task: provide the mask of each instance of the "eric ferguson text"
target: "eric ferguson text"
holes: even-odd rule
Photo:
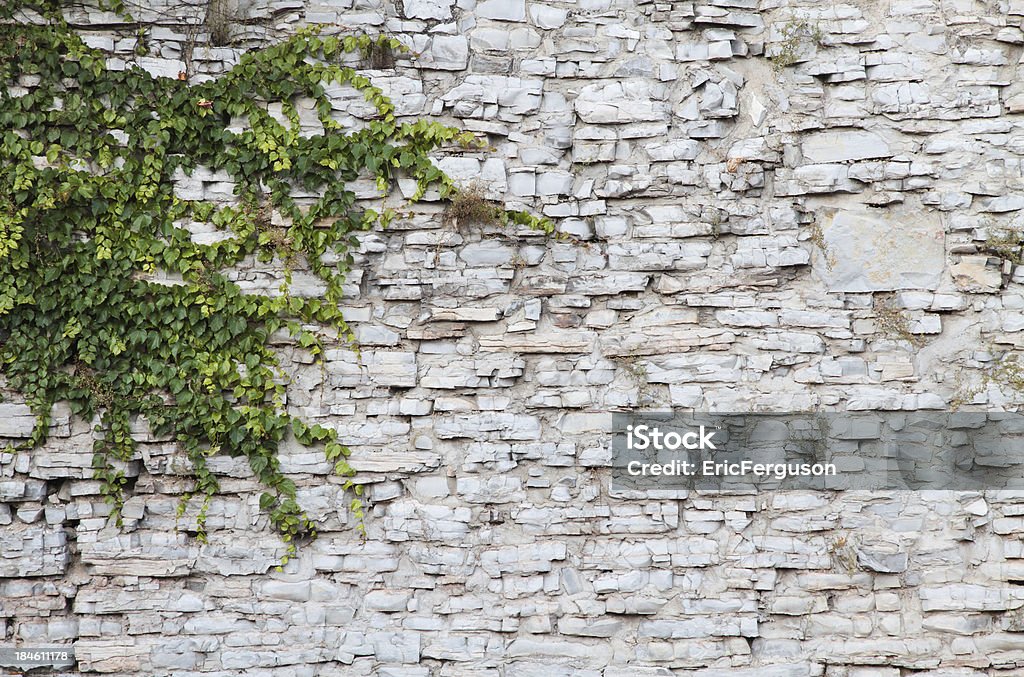
[[[782,480],[788,477],[825,476],[833,476],[837,474],[836,464],[830,463],[756,463],[750,460],[743,460],[739,462],[719,462],[708,460],[698,463],[686,461],[673,460],[666,463],[643,463],[639,461],[631,461],[627,466],[627,472],[632,476],[684,476],[723,477],[740,476],[769,477]]]

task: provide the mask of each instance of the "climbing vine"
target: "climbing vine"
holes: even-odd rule
[[[193,85],[186,78],[155,77],[138,67],[110,68],[104,54],[87,46],[59,17],[59,3],[36,5],[33,20],[14,21],[14,10],[0,8],[0,371],[38,417],[26,449],[44,442],[53,404],[66,400],[74,414],[98,422],[92,467],[118,520],[128,483],[124,465],[136,453],[130,422],[141,414],[155,434],[172,436],[189,459],[195,480],[192,494],[203,501],[196,530],[205,541],[205,512],[219,485],[207,462],[213,454],[243,456],[265,489],[258,502],[294,553],[298,540],[316,537],[316,526],[298,503],[295,484],[281,472],[277,449],[289,433],[306,446],[319,445],[353,494],[352,511],[363,517],[347,449],[333,429],[304,422],[284,409],[287,377],[268,339],[286,330],[300,346],[321,357],[325,339],[355,340],[341,313],[342,285],[359,232],[388,225],[400,213],[383,201],[400,176],[416,180],[415,203],[432,187],[449,199],[459,192],[428,154],[448,144],[478,145],[473,135],[429,120],[399,121],[391,100],[346,61],[346,55],[406,49],[392,37],[326,35],[317,28],[304,29],[284,42],[245,53],[234,68],[215,80]],[[229,204],[176,195],[175,179],[200,167],[229,174],[236,188]],[[243,293],[226,272],[252,258],[283,265],[286,278],[275,294]],[[326,85],[345,84],[361,92],[376,114],[358,129],[347,129],[334,119]],[[301,264],[318,276],[326,290],[320,299],[290,295],[290,271]],[[383,200],[380,210],[359,205],[352,183],[365,178],[375,180]],[[301,135],[297,97],[312,99],[323,134]],[[192,221],[214,225],[224,238],[209,244],[194,242],[187,227]],[[501,210],[501,221],[553,231],[552,223],[528,214]],[[299,192],[320,197],[303,203],[292,196]],[[270,114],[271,102],[280,103],[281,116]]]

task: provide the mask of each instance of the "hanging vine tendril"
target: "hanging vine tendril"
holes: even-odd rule
[[[310,27],[281,43],[245,53],[228,74],[201,84],[151,75],[141,68],[110,69],[103,53],[86,46],[53,9],[34,23],[13,21],[13,10],[0,10],[0,370],[38,416],[26,449],[45,441],[53,404],[66,400],[74,415],[98,421],[92,468],[118,521],[127,483],[125,464],[136,453],[130,421],[143,415],[156,435],[172,436],[190,460],[195,481],[191,494],[203,498],[196,531],[205,540],[205,514],[219,483],[206,462],[214,454],[244,457],[265,490],[258,502],[293,554],[299,539],[316,537],[316,526],[297,502],[295,484],[281,472],[277,448],[290,432],[303,446],[319,445],[353,494],[351,509],[362,524],[362,507],[345,447],[333,429],[305,422],[285,412],[285,374],[267,340],[281,329],[316,356],[322,355],[321,335],[303,326],[335,329],[340,340],[355,340],[338,307],[358,232],[388,225],[397,215],[394,209],[373,210],[359,205],[352,183],[369,176],[385,196],[400,176],[416,179],[415,203],[432,187],[450,199],[458,190],[428,155],[445,144],[475,144],[473,135],[429,120],[398,121],[392,102],[364,76],[345,64],[345,54],[406,49],[389,37],[327,36]],[[321,299],[289,295],[290,265],[278,294],[243,293],[225,272],[253,257],[261,261],[301,262],[325,284]],[[232,176],[236,195],[230,204],[179,198],[174,181],[200,166]],[[334,119],[326,85],[354,87],[376,112],[359,130],[346,130]],[[296,98],[312,99],[323,134],[302,135]],[[184,224],[191,221],[213,224],[225,237],[210,244],[197,244]],[[503,211],[500,220],[553,232],[552,223],[523,212]],[[292,196],[297,191],[320,196],[302,206]],[[284,121],[268,112],[268,102],[279,102]],[[239,119],[246,121],[240,132],[228,128]]]

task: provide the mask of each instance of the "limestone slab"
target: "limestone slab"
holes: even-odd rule
[[[946,260],[944,229],[938,215],[925,212],[913,213],[906,209],[895,210],[833,209],[818,214],[824,251],[816,246],[812,266],[819,279],[830,292],[867,292],[912,289],[935,289],[939,286]]]

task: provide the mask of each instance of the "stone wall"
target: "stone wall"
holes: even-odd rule
[[[29,453],[0,453],[0,639],[26,645],[76,644],[79,672],[131,675],[382,675],[392,677],[649,677],[680,674],[774,677],[1016,674],[1024,659],[1024,509],[1010,493],[895,492],[694,494],[684,499],[630,499],[609,494],[608,411],[671,407],[732,411],[943,409],[1024,336],[1024,270],[984,253],[985,242],[1024,220],[1024,84],[1022,0],[903,0],[792,4],[784,0],[714,0],[710,2],[463,0],[260,0],[219,4],[221,46],[211,46],[205,4],[133,7],[147,34],[149,55],[135,55],[137,29],[106,12],[71,10],[87,41],[155,73],[201,80],[224,71],[245,47],[282,37],[307,21],[393,33],[420,55],[373,74],[405,115],[430,115],[487,135],[495,151],[450,155],[439,162],[464,184],[475,181],[491,196],[550,216],[581,244],[444,220],[440,203],[425,203],[411,219],[364,237],[347,309],[364,351],[330,350],[321,366],[295,345],[279,345],[292,366],[291,411],[339,429],[373,505],[360,540],[337,480],[319,455],[289,445],[283,461],[323,534],[281,573],[274,568],[284,549],[257,508],[259,490],[243,462],[214,457],[224,490],[209,509],[210,544],[197,543],[187,515],[176,526],[175,507],[190,483],[174,444],[138,433],[142,441],[123,531],[110,526],[90,468],[91,426],[57,410],[47,446]],[[183,196],[230,199],[229,177],[201,171],[178,182]],[[12,396],[0,405],[0,437],[17,442],[31,431],[29,411]],[[981,407],[1010,407],[1010,395],[991,384],[968,394]],[[247,289],[273,289],[278,271],[251,268],[237,274]],[[350,91],[336,87],[337,115],[356,126],[362,113]],[[296,277],[305,294],[319,288]]]

